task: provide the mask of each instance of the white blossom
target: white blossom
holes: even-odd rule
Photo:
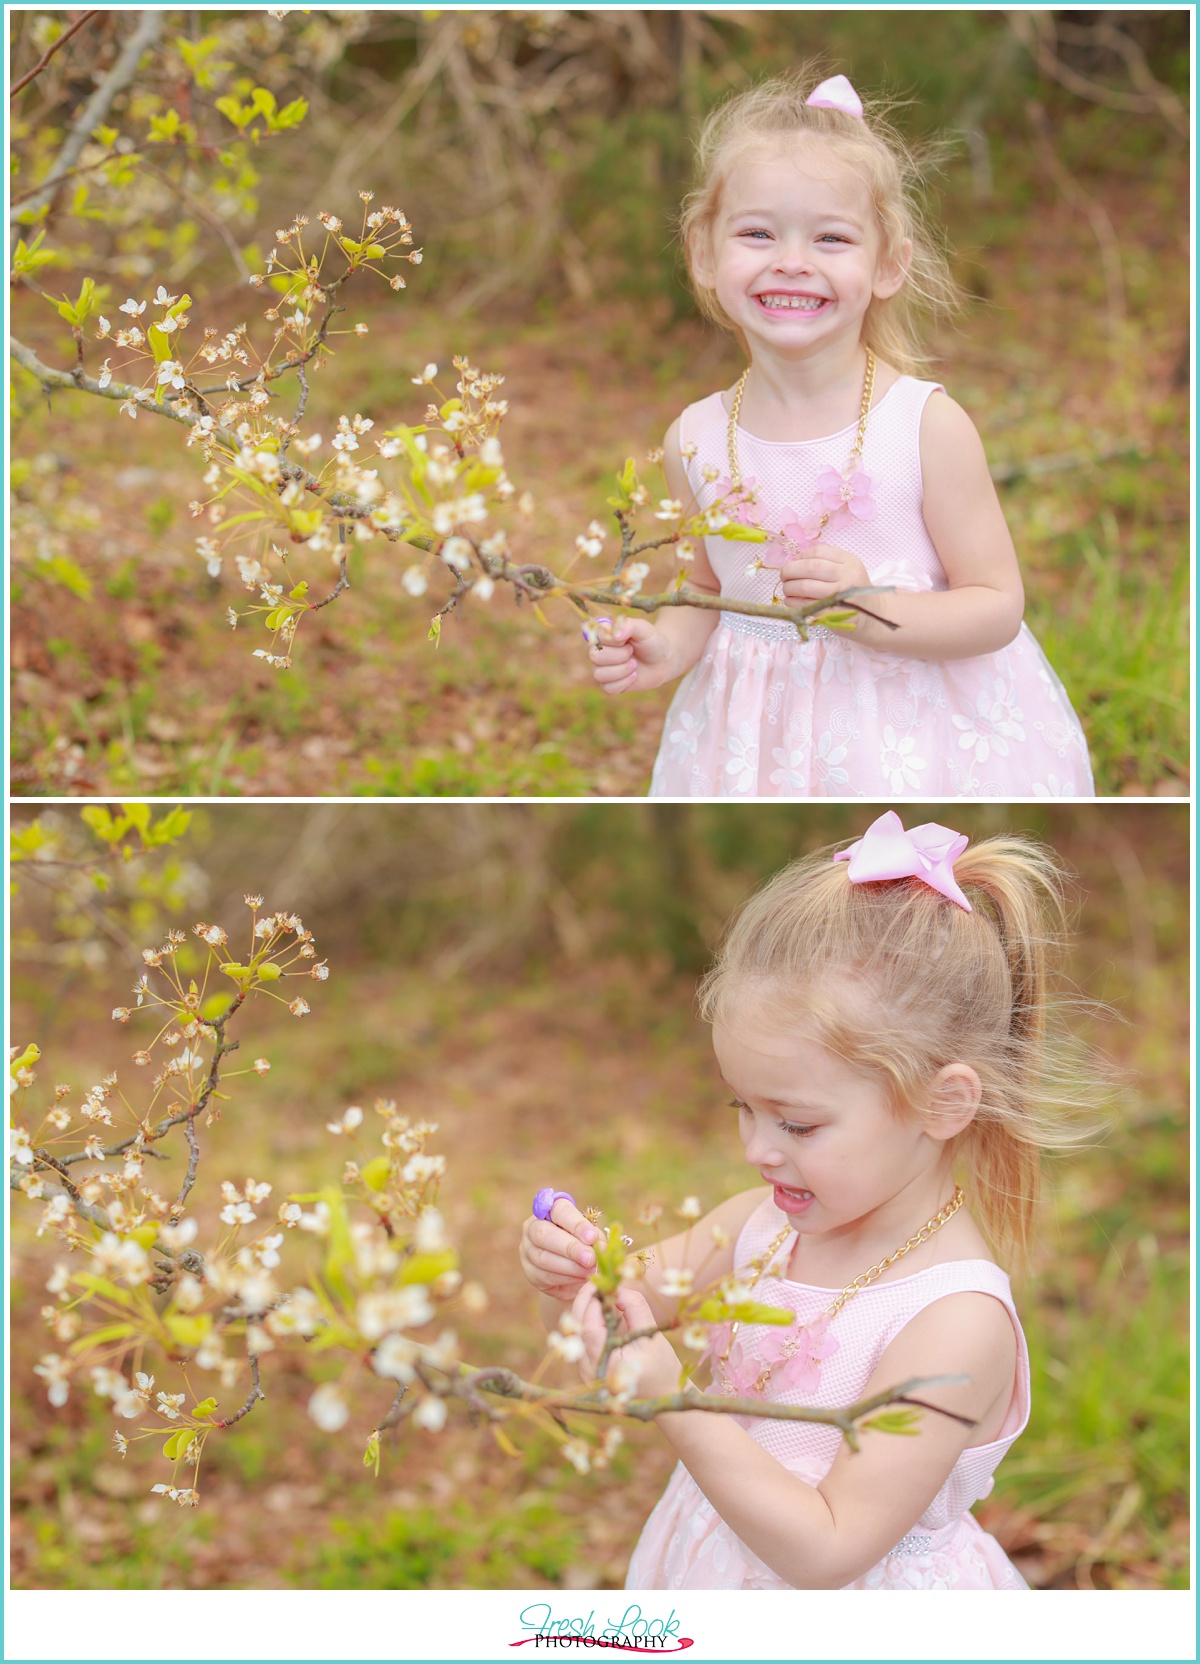
[[[349,1418],[349,1408],[338,1385],[334,1383],[325,1383],[317,1388],[308,1402],[308,1414],[321,1430],[330,1433],[336,1433],[344,1427]]]

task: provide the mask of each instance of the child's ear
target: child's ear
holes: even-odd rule
[[[907,278],[913,252],[911,239],[905,238],[893,258],[879,261],[872,290],[874,297],[881,300],[892,298],[903,286]]]
[[[687,252],[688,264],[694,279],[701,287],[710,288],[715,287],[715,264],[712,258],[711,243],[711,234],[708,228],[694,227],[689,233],[687,240]]]
[[[934,1139],[945,1140],[954,1137],[969,1125],[977,1113],[982,1096],[982,1083],[978,1074],[969,1064],[953,1063],[942,1068],[934,1078],[929,1093],[928,1104],[931,1114],[923,1129]]]

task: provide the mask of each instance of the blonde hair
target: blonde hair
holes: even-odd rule
[[[834,1054],[885,1084],[895,1111],[933,1123],[939,1111],[929,1095],[938,1071],[956,1062],[975,1069],[984,1088],[976,1117],[952,1142],[969,1191],[969,1205],[995,1248],[1020,1270],[1031,1246],[1042,1150],[1083,1142],[1097,1131],[1081,1117],[1096,1108],[1098,1074],[1084,1072],[1057,1034],[1054,958],[1065,937],[1065,872],[1051,850],[1019,838],[1000,837],[969,847],[954,865],[954,876],[973,907],[969,913],[915,878],[853,884],[828,850],[793,863],[750,898],[729,924],[700,990],[701,1014],[709,1022],[722,1020],[749,985],[754,1000],[802,1014],[803,1029]]]
[[[871,195],[881,237],[880,262],[884,269],[902,265],[905,243],[912,245],[904,283],[894,296],[884,299],[873,297],[864,319],[862,341],[878,355],[904,373],[913,373],[930,362],[921,347],[918,325],[921,314],[949,317],[962,304],[945,253],[924,218],[917,197],[923,175],[933,163],[934,146],[918,156],[885,119],[882,105],[872,104],[861,121],[842,111],[810,106],[805,102],[821,77],[808,67],[773,77],[727,99],[707,117],[697,143],[697,185],[684,201],[680,227],[689,274],[699,310],[711,321],[743,338],[719,303],[715,291],[697,278],[695,252],[700,241],[710,239],[728,174],[743,153],[754,146],[817,137],[860,174]]]

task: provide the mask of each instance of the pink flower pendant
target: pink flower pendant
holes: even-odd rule
[[[787,511],[788,517],[784,519],[780,532],[771,534],[770,541],[760,552],[760,561],[762,566],[778,570],[794,558],[819,542],[821,527],[821,518],[818,514],[802,521],[794,511]]]
[[[823,1316],[810,1325],[803,1326],[779,1347],[780,1361],[772,1365],[772,1380],[781,1391],[813,1392],[819,1384],[820,1365],[823,1360],[834,1355],[839,1349],[837,1338],[828,1333],[829,1319]]]
[[[857,468],[841,473],[830,467],[821,470],[817,477],[817,490],[816,499],[822,510],[832,518],[843,512],[848,512],[857,519],[870,519],[876,517],[877,507],[871,494],[872,478]]]

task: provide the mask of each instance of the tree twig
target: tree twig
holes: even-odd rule
[[[219,1428],[228,1428],[240,1421],[251,1411],[258,1400],[265,1400],[266,1395],[261,1389],[258,1357],[251,1353],[249,1360],[252,1379],[252,1389],[246,1400],[232,1416],[226,1419],[213,1422],[213,1426]]]
[[[33,221],[42,208],[51,204],[59,186],[74,166],[96,127],[102,123],[116,97],[132,83],[144,53],[161,39],[164,13],[153,7],[141,13],[137,27],[127,41],[116,62],[104,78],[73,123],[49,176],[33,197],[22,204],[16,216],[22,222]]]
[[[81,29],[94,18],[100,15],[98,9],[85,12],[63,35],[52,43],[39,62],[11,87],[9,96],[10,101],[45,69],[55,54]]]

